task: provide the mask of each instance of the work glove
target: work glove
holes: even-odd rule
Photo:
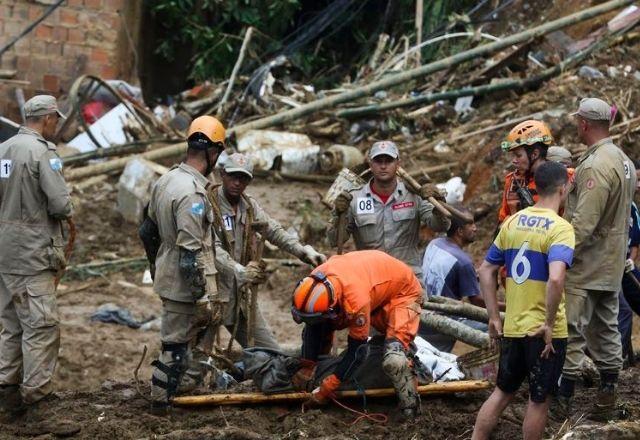
[[[349,193],[345,191],[341,191],[343,192],[339,193],[334,202],[334,207],[335,211],[338,215],[347,212],[349,208],[351,200],[352,200],[353,196]]]
[[[304,404],[305,407],[311,407],[324,405],[329,402],[329,400],[335,397],[335,392],[338,388],[340,386],[341,382],[334,373],[327,377],[322,381],[321,385],[312,391],[311,396]]]
[[[432,184],[425,184],[420,187],[419,194],[422,199],[426,200],[431,197],[432,197],[441,202],[446,202],[446,190],[440,190],[436,185]]]
[[[239,288],[262,283],[267,280],[263,265],[257,262],[251,261],[245,267],[240,264],[236,264],[234,271],[237,284]]]
[[[306,359],[300,359],[300,363],[301,367],[291,378],[291,382],[295,389],[301,391],[308,391],[313,385],[313,381],[315,376],[316,366],[316,362]]]
[[[633,260],[634,259],[627,259],[625,262],[625,273],[627,273],[632,272],[635,268],[635,264]]]
[[[310,245],[306,245],[302,248],[301,255],[298,257],[304,262],[313,266],[317,266],[325,262],[327,259],[325,255],[318,252]]]

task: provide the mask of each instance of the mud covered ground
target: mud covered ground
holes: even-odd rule
[[[150,362],[157,355],[159,344],[158,329],[147,331],[132,329],[119,325],[89,322],[89,316],[103,303],[112,303],[129,310],[136,319],[145,320],[160,313],[160,302],[150,286],[142,284],[142,268],[136,267],[96,277],[64,279],[58,294],[62,325],[62,341],[56,383],[58,399],[48,405],[57,418],[70,420],[82,425],[76,438],[97,439],[161,438],[178,439],[207,438],[251,439],[265,438],[284,439],[338,438],[459,439],[469,438],[478,409],[488,395],[489,391],[424,398],[422,415],[411,426],[397,421],[394,399],[368,401],[367,410],[388,415],[389,423],[382,425],[364,420],[352,425],[357,416],[335,406],[322,410],[313,410],[302,413],[300,405],[222,407],[194,410],[176,408],[168,419],[149,415],[147,401],[137,393],[132,376],[145,344],[150,350],[139,372],[143,394],[148,394],[148,381],[151,373]],[[116,194],[113,181],[94,188],[79,198],[77,218],[79,235],[72,263],[139,256],[144,252],[136,239],[135,226],[122,221],[113,209]],[[271,275],[265,288],[261,293],[260,304],[280,343],[289,346],[299,345],[300,327],[293,322],[288,311],[290,294],[297,280],[307,272],[308,268],[281,267]],[[318,204],[318,186],[307,184],[284,185],[265,181],[255,181],[250,189],[267,210],[287,227],[310,204]],[[520,421],[524,412],[527,390],[522,390],[514,409],[506,413],[494,434],[497,439],[520,438]],[[633,418],[640,417],[635,388],[640,375],[640,370],[633,369],[624,373],[620,390],[621,398],[628,402]],[[33,433],[31,424],[18,420],[0,425],[0,438],[30,437]],[[586,408],[593,400],[594,388],[579,394],[579,408]],[[479,262],[486,245],[478,243],[474,256]],[[554,422],[549,425],[549,436],[557,432],[560,425]],[[362,401],[345,402],[355,408],[362,409]],[[285,254],[273,253],[269,257],[285,257]]]

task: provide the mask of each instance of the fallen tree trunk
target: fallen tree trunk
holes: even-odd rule
[[[486,334],[448,317],[423,311],[420,318],[420,322],[430,330],[438,332],[455,338],[467,344],[478,348],[482,348],[488,346],[490,337]]]
[[[247,393],[215,394],[192,396],[182,396],[174,398],[172,403],[177,406],[233,405],[246,404],[280,403],[289,402],[302,401],[310,398],[310,393],[304,392],[292,392],[288,393],[272,394],[268,395],[261,393]],[[440,394],[475,391],[491,388],[491,384],[487,381],[453,381],[455,382],[434,383],[426,385],[418,386],[418,391],[419,395]],[[367,397],[387,397],[396,395],[394,388],[384,388],[382,389],[369,389],[363,391]],[[362,396],[359,390],[348,390],[346,391],[337,391],[336,396],[338,399],[343,398],[353,398]]]
[[[630,4],[633,0],[612,0],[607,2],[575,13],[510,36],[498,41],[476,47],[428,64],[372,82],[364,86],[306,104],[299,107],[232,127],[227,130],[228,135],[233,133],[238,134],[253,129],[261,129],[279,125],[328,108],[374,94],[377,91],[387,89],[454,66],[473,59],[491,54],[503,49],[589,19]],[[175,156],[184,153],[186,146],[185,142],[151,151],[142,155],[144,159],[155,160]],[[65,176],[69,181],[95,174],[95,171],[83,171],[79,170],[70,170]],[[126,160],[119,159],[103,164],[102,172],[123,168],[126,164]]]
[[[486,310],[469,304],[461,303],[457,304],[449,303],[443,304],[431,302],[425,302],[422,306],[423,309],[437,312],[449,315],[459,316],[480,322],[488,323],[488,314]]]

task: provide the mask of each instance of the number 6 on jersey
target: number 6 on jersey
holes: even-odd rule
[[[517,253],[511,265],[511,276],[513,280],[516,284],[521,284],[525,282],[529,277],[531,273],[531,264],[525,255],[525,253],[529,248],[529,242],[525,241],[520,248]]]

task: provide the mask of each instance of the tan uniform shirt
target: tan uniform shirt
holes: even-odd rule
[[[631,160],[614,144],[610,138],[606,138],[593,145],[580,157],[575,173],[575,180],[569,193],[564,216],[574,227],[576,239],[573,266],[567,273],[566,286],[572,288],[611,291],[618,291],[623,274],[627,247],[631,205],[636,185],[635,169]]]
[[[371,190],[371,181],[359,189],[349,191],[353,197],[347,215],[347,232],[353,236],[357,250],[381,250],[401,260],[411,267],[419,280],[423,280],[421,265],[422,259],[419,247],[419,233],[421,225],[425,225],[437,232],[446,231],[450,224],[449,220],[433,213],[434,206],[419,196],[407,190],[403,182],[399,180],[396,189],[385,204]],[[337,232],[335,228],[337,215],[333,212],[334,218],[329,233],[330,242],[335,246],[337,239]]]
[[[202,174],[189,165],[183,163],[174,167],[154,184],[149,205],[149,216],[158,226],[161,242],[156,261],[156,270],[153,290],[163,298],[183,302],[193,302],[194,298],[189,284],[182,276],[179,269],[180,248],[198,252],[197,263],[203,269],[206,280],[206,294],[212,296],[217,292],[215,277],[216,272],[214,259],[212,234],[213,214],[212,208],[207,196],[207,189],[210,183]]]
[[[71,199],[62,174],[62,162],[57,154],[55,145],[47,141],[35,131],[22,126],[16,135],[0,145],[0,272],[21,275],[32,275],[45,270],[59,270],[64,264],[64,243],[60,220],[72,215]]]
[[[216,265],[220,275],[220,298],[224,301],[234,301],[237,288],[234,272],[235,265],[240,262],[244,243],[244,235],[248,220],[248,207],[245,200],[241,199],[235,211],[224,195],[222,187],[218,187],[217,196],[222,217],[222,223],[223,231],[218,231],[215,238],[216,250]],[[254,222],[265,222],[267,226],[265,232],[265,238],[282,250],[299,257],[303,251],[303,246],[296,237],[286,232],[279,222],[269,216],[252,197],[248,196],[253,209]],[[222,240],[219,235],[223,233],[226,235],[226,239],[231,247],[230,252],[224,249]]]

